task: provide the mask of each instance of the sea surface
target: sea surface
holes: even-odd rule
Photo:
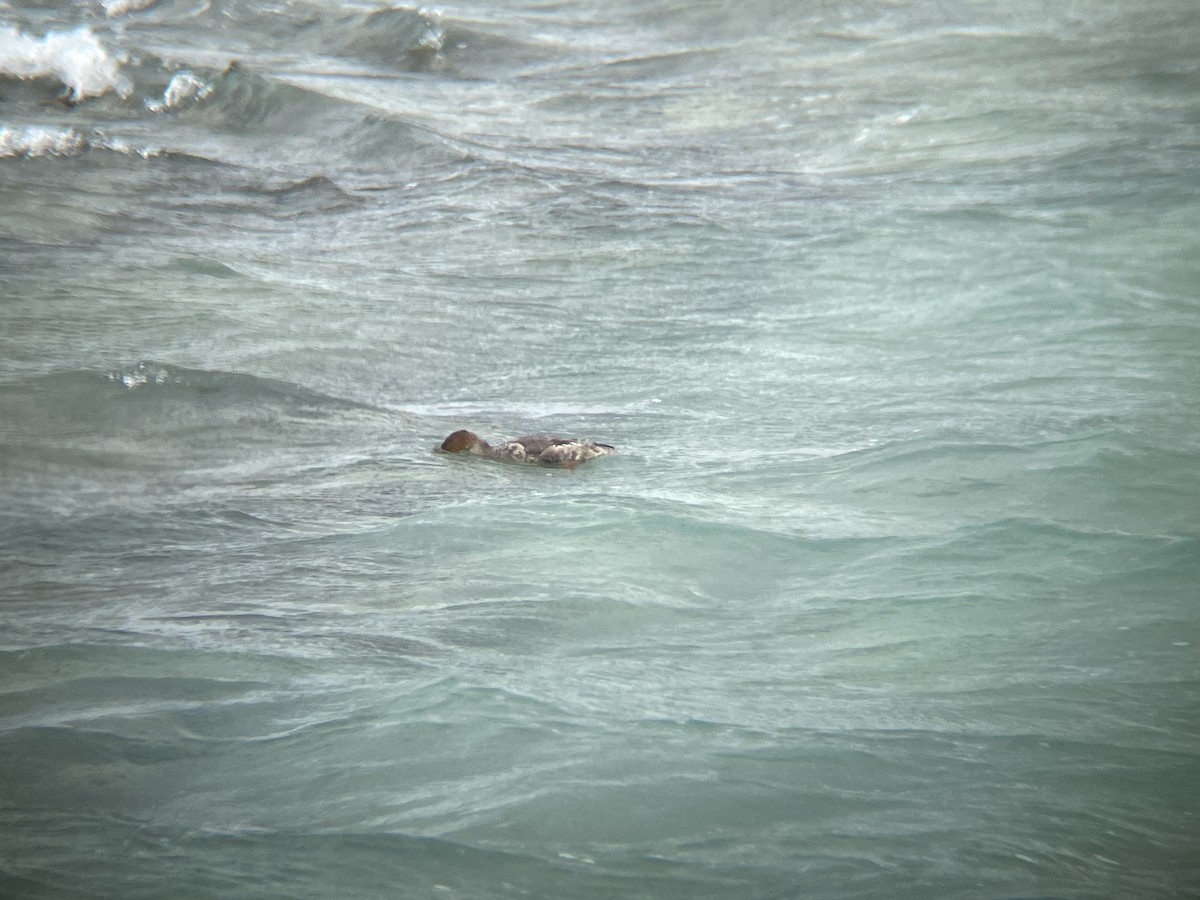
[[[521,898],[686,900],[1198,897],[1200,886],[1200,8],[1194,0],[903,0],[460,0],[426,8],[317,0],[111,0],[0,3],[0,896],[7,898]],[[584,435],[621,449],[571,472],[439,454],[440,439],[462,427],[494,439],[532,432]]]

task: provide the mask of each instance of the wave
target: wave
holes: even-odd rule
[[[102,373],[88,370],[57,371],[0,385],[0,438],[12,451],[29,446],[29,435],[38,434],[38,452],[80,451],[102,463],[106,450],[119,455],[133,451],[152,458],[169,450],[207,446],[214,451],[225,445],[257,440],[269,444],[278,440],[281,429],[304,434],[324,422],[328,427],[354,414],[392,418],[403,414],[389,413],[368,404],[277,379],[236,372],[194,369],[144,360],[135,365]]]
[[[253,823],[238,813],[246,807],[240,800],[209,816],[201,827],[178,823],[166,815],[118,814],[86,807],[71,810],[12,808],[0,810],[0,827],[10,834],[57,835],[73,849],[66,853],[50,839],[23,842],[23,859],[9,854],[0,865],[0,890],[12,897],[68,896],[150,898],[171,892],[170,885],[187,884],[192,895],[225,895],[231,892],[246,900],[273,900],[281,896],[310,900],[349,893],[354,896],[568,896],[593,897],[628,895],[632,877],[599,871],[590,858],[568,854],[539,855],[516,849],[476,846],[474,842],[385,829],[376,821],[319,828],[304,821]],[[639,889],[648,884],[661,890],[679,885],[652,865],[636,878]],[[178,813],[187,807],[177,785],[163,785]],[[135,853],[140,874],[136,884],[130,884],[128,855]],[[68,864],[86,853],[97,862],[86,866]],[[231,767],[240,772],[244,762]]]
[[[126,1],[105,3],[108,18],[126,18],[119,28],[104,31],[104,40],[88,23],[64,30],[51,29],[40,35],[28,33],[11,24],[0,25],[0,78],[45,81],[57,86],[63,103],[72,104],[111,93],[127,99],[135,93],[135,77],[142,64],[136,61],[147,54],[139,44],[138,18],[127,16],[152,4]],[[378,64],[398,64],[401,69],[422,68],[443,47],[444,35],[437,14],[422,10],[392,8],[368,13],[316,14],[280,27],[274,11],[268,16],[251,7],[247,10],[206,8],[198,19],[240,19],[246,31],[259,39],[245,49],[263,41],[310,55],[334,52]],[[185,69],[176,74],[164,98],[154,103],[168,107],[195,92],[196,78]],[[193,23],[192,28],[210,26],[219,33],[220,22]]]
[[[18,128],[0,127],[0,158],[9,157],[48,157],[77,156],[90,145],[84,136],[71,127],[61,127],[28,125]]]
[[[407,70],[426,68],[445,45],[446,33],[439,13],[433,10],[394,7],[379,10],[336,15],[307,28],[301,34],[302,39],[310,33],[316,36],[316,45],[312,49],[319,52]]]
[[[189,70],[180,70],[174,74],[166,87],[160,100],[146,100],[146,106],[153,112],[161,112],[178,110],[187,104],[205,99],[214,89],[212,84],[198,77]]]
[[[120,404],[148,408],[166,403],[178,411],[181,403],[196,409],[220,410],[229,413],[250,410],[302,420],[314,420],[352,411],[383,412],[369,404],[270,377],[230,371],[196,369],[146,360],[129,367],[104,372],[101,380],[89,372],[66,373],[62,378],[73,384],[88,381],[92,389],[87,393],[109,405]]]
[[[90,152],[109,153],[134,159],[149,159],[158,158],[184,160],[206,163],[217,162],[199,155],[148,145],[139,146],[127,140],[72,126],[29,124],[15,127],[0,126],[0,158],[72,158],[82,156]]]
[[[329,174],[330,146],[339,147],[338,156],[373,162],[381,157],[416,156],[431,148],[439,160],[447,152],[445,142],[429,131],[359,99],[321,90],[326,85],[322,75],[305,82],[283,70],[233,60],[214,67],[202,53],[197,63],[180,65],[180,61],[139,47],[122,32],[128,50],[108,49],[118,35],[106,34],[103,40],[86,25],[70,31],[50,31],[40,37],[0,24],[0,84],[5,84],[10,117],[0,127],[0,158],[73,158],[95,151],[112,152],[133,158],[188,157],[253,168],[262,155],[264,139],[300,165],[292,180]]]
[[[101,0],[101,4],[105,11],[106,16],[112,18],[125,15],[131,12],[145,9],[153,5],[157,0]]]
[[[68,31],[49,31],[40,38],[28,35],[11,26],[0,26],[0,76],[18,79],[47,79],[60,83],[63,89],[62,100],[72,103],[113,92],[125,97],[133,91],[132,81],[120,71],[125,59],[123,54],[109,52],[87,25]]]
[[[425,9],[323,10],[294,4],[268,13],[249,5],[227,7],[110,3],[108,21],[92,19],[72,30],[45,31],[47,21],[17,27],[0,23],[8,47],[0,46],[0,79],[11,116],[0,125],[0,158],[58,160],[113,154],[132,160],[198,160],[256,174],[270,158],[268,191],[306,183],[300,211],[309,211],[320,178],[335,189],[316,203],[319,212],[350,202],[345,187],[368,190],[383,184],[418,182],[423,172],[443,169],[484,150],[441,126],[440,111],[427,109],[427,83],[415,107],[386,84],[400,78],[433,76],[473,79],[512,75],[563,50],[548,39],[508,37],[502,24],[450,21]],[[281,204],[290,212],[296,191]],[[61,29],[65,15],[49,20]]]
[[[18,80],[38,80],[54,85],[63,103],[72,104],[113,94],[125,99],[144,93],[144,77],[167,56],[193,62],[170,73],[163,96],[144,100],[156,112],[203,93],[203,81],[191,69],[213,69],[213,59],[225,59],[215,70],[241,59],[249,68],[296,73],[339,70],[369,74],[422,72],[446,67],[448,55],[471,50],[470,58],[478,58],[486,47],[488,56],[516,60],[530,56],[533,45],[457,25],[447,26],[440,12],[424,8],[391,7],[374,10],[321,10],[309,7],[263,10],[249,4],[229,7],[206,5],[190,14],[178,15],[168,11],[148,10],[154,3],[132,1],[105,3],[108,19],[122,19],[113,25],[84,23],[67,29],[50,28],[40,35],[9,24],[0,25],[0,76]],[[164,35],[175,35],[169,49],[158,46]],[[205,44],[197,44],[196,35],[203,35]]]
[[[0,385],[0,402],[26,396],[44,403],[50,394],[59,403],[74,395],[79,397],[83,407],[107,400],[124,402],[123,398],[148,399],[153,396],[170,396],[175,400],[191,400],[206,404],[244,403],[317,410],[353,409],[383,411],[368,404],[316,390],[278,379],[239,372],[190,368],[151,360],[142,360],[133,365],[100,372],[86,369],[51,372]]]
[[[301,124],[307,125],[313,116],[326,116],[337,103],[298,87],[269,79],[235,61],[224,70],[204,80],[188,72],[183,77],[183,87],[171,88],[182,76],[177,72],[164,92],[161,109],[176,111],[186,105],[198,110],[197,115],[214,125],[226,128],[291,129]]]

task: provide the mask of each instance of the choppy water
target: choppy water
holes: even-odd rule
[[[1200,786],[1200,310],[1200,8],[1191,0],[1068,3],[470,2],[423,10],[335,2],[109,1],[85,4],[0,3],[0,894],[9,897],[913,898],[1198,896]],[[431,451],[446,433],[466,425],[490,437],[551,430],[615,442],[623,452],[570,473],[444,457]]]

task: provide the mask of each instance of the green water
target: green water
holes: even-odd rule
[[[1186,897],[1196,893],[1197,772],[1200,388],[1197,14],[1190,3],[974,6],[900,5],[466,3],[437,12],[311,4],[189,6],[161,0],[142,9],[0,9],[0,889],[4,896],[726,898]],[[493,439],[531,432],[579,433],[621,451],[570,472],[446,457],[433,448],[461,426]]]

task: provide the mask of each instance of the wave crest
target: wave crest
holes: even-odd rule
[[[69,126],[27,125],[19,127],[0,127],[0,158],[77,157],[89,151],[105,151],[129,157],[146,159],[165,156],[184,158],[189,154],[174,153],[160,148],[134,146],[123,140],[92,133],[85,134]]]
[[[111,91],[125,98],[133,91],[132,83],[120,70],[125,60],[124,55],[110,55],[88,26],[84,25],[70,31],[49,31],[41,38],[30,36],[11,26],[0,27],[0,75],[21,80],[55,79],[65,87],[64,99],[74,104],[88,97],[99,97]]]
[[[161,112],[179,109],[191,102],[203,100],[213,92],[214,88],[212,84],[203,80],[187,70],[180,70],[174,74],[159,100],[146,100],[146,107],[153,112]]]
[[[0,158],[17,157],[54,157],[79,155],[87,145],[86,139],[71,127],[29,126],[17,128],[0,127]]]

